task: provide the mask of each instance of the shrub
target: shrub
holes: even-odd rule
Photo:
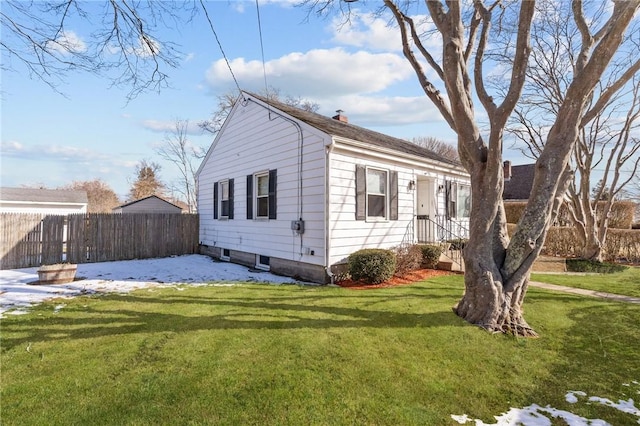
[[[353,280],[361,280],[367,283],[374,284],[384,282],[392,277],[396,269],[396,256],[394,252],[390,250],[380,249],[363,249],[351,254],[348,258],[349,273]]]
[[[468,241],[468,239],[460,238],[450,240],[446,241],[450,244],[450,249],[453,250],[462,250],[465,246]]]
[[[527,202],[517,201],[505,201],[504,204],[505,214],[507,223],[516,224],[519,220],[526,206]]]
[[[395,275],[403,275],[409,272],[419,269],[421,266],[423,257],[421,247],[417,245],[402,245],[404,246],[399,246],[394,249],[396,257],[396,262]]]
[[[609,228],[604,246],[604,259],[610,261],[617,261],[633,263],[640,263],[640,230],[610,229]],[[551,227],[547,235],[542,252],[543,255],[557,256],[571,258],[579,256],[580,249],[576,233],[573,227]],[[508,224],[507,226],[510,237],[515,232],[516,224]]]
[[[621,272],[627,269],[626,266],[610,263],[602,262],[598,262],[586,259],[567,259],[566,262],[567,267],[567,271],[574,272],[585,272],[604,273],[602,274]]]
[[[430,269],[436,269],[439,261],[440,256],[442,252],[442,247],[438,245],[421,245],[420,247],[422,254],[422,267]]]

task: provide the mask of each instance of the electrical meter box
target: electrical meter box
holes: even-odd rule
[[[296,220],[291,222],[291,229],[297,233],[298,234],[303,234],[304,232],[304,221],[302,220]]]

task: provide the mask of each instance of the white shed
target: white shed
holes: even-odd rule
[[[201,251],[214,257],[316,282],[328,282],[352,252],[365,248],[392,248],[404,243],[430,242],[467,236],[470,197],[469,176],[461,164],[411,143],[350,124],[341,111],[333,118],[295,108],[245,91],[235,104],[197,172]]]
[[[88,199],[86,191],[80,190],[68,190],[25,188],[18,188],[2,187],[0,190],[0,213],[24,213],[48,215],[64,215],[82,213],[87,213]]]

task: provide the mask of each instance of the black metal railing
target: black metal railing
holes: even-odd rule
[[[437,221],[432,219],[427,215],[418,215],[416,218],[416,226],[415,235],[418,243],[435,244],[444,244],[464,240],[468,238],[469,232],[467,228],[461,223],[457,221],[453,221],[444,217],[436,217]],[[451,244],[447,244],[446,248],[443,252],[444,256],[457,263],[462,267],[463,263],[461,250],[458,248],[452,248]]]

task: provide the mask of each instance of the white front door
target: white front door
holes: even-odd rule
[[[417,216],[429,216],[432,220],[435,219],[435,207],[436,203],[435,190],[435,181],[431,179],[419,179],[417,182]]]

